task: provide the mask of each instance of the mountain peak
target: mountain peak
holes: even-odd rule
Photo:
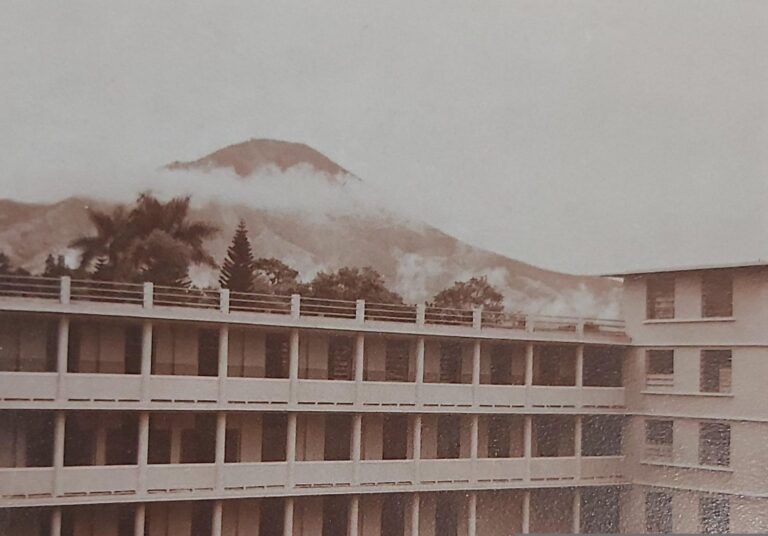
[[[305,144],[271,139],[252,139],[247,141],[225,147],[196,160],[188,162],[175,161],[166,167],[172,170],[182,170],[197,169],[206,170],[230,168],[240,177],[246,177],[263,169],[273,167],[283,171],[299,165],[305,165],[334,179],[353,175],[321,153]]]

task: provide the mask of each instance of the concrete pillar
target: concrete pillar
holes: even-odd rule
[[[63,400],[66,395],[65,382],[68,364],[68,347],[70,320],[68,316],[61,316],[58,323],[57,344],[57,369],[58,374],[57,387],[59,400]]]
[[[141,369],[142,397],[145,402],[148,402],[150,398],[150,387],[152,364],[153,332],[153,325],[151,321],[144,321],[142,325],[142,338]]]
[[[572,529],[572,533],[576,534],[580,533],[581,527],[581,494],[579,488],[574,488],[573,499]]]
[[[413,416],[413,427],[412,429],[413,445],[414,475],[415,485],[420,484],[420,468],[422,437],[422,416],[419,414]]]
[[[95,446],[94,455],[94,465],[106,465],[106,454],[107,430],[106,415],[100,414],[96,420]]]
[[[477,536],[477,492],[471,491],[468,498],[468,536]]]
[[[61,507],[54,507],[51,511],[51,515],[50,536],[61,536],[62,516],[62,512]]]
[[[582,453],[582,415],[577,415],[573,418],[575,419],[574,430],[574,455],[577,457],[581,457]]]
[[[143,285],[143,307],[148,309],[153,307],[153,297],[154,292],[153,283],[149,282],[145,282]]]
[[[425,338],[421,336],[416,339],[416,346],[415,381],[417,385],[424,383],[425,357]]]
[[[479,453],[478,454],[479,447],[479,415],[473,414],[471,417],[470,442],[470,458],[474,460],[478,459]]]
[[[287,483],[288,487],[292,487],[294,482],[294,469],[296,458],[296,446],[297,424],[297,413],[289,413],[288,417],[287,426],[286,453],[286,458],[288,474],[287,475]]]
[[[410,513],[410,536],[419,536],[420,504],[420,494],[416,492],[412,493],[412,497]]]
[[[294,505],[295,499],[292,497],[286,497],[285,501],[284,514],[284,523],[283,536],[293,536],[294,512]]]
[[[521,531],[524,535],[530,533],[530,516],[531,506],[530,504],[531,494],[530,490],[524,490],[523,498],[522,511],[522,527]]]
[[[211,523],[211,536],[222,536],[223,508],[223,504],[222,500],[215,500],[213,504],[213,509]]]
[[[143,503],[137,503],[134,514],[134,536],[145,536],[146,512],[146,505]]]
[[[66,413],[62,411],[56,411],[54,419],[53,465],[54,471],[54,495],[60,495],[60,485],[62,469],[64,464],[65,430]]]
[[[477,340],[473,342],[472,378],[472,382],[473,386],[480,386],[481,361],[481,351],[482,345],[481,341]]]
[[[524,415],[524,440],[523,438],[524,446],[524,458],[532,458],[532,441],[533,437],[532,424],[532,415]]]
[[[534,345],[530,343],[526,345],[525,379],[525,385],[530,387],[533,383],[534,357]]]
[[[359,495],[352,495],[350,498],[350,502],[348,512],[348,536],[358,536],[359,530]]]
[[[297,384],[299,373],[299,331],[296,327],[290,330],[289,343],[289,359],[288,370],[289,382],[290,402],[296,404],[298,396],[297,395]]]
[[[62,276],[60,279],[60,296],[59,296],[61,304],[69,304],[71,297],[71,276]]]
[[[224,465],[225,459],[226,423],[226,412],[217,412],[216,429],[215,459],[216,485],[217,489],[222,490],[223,488]]]
[[[351,460],[353,463],[353,469],[354,473],[353,480],[354,483],[359,483],[359,466],[361,458],[362,432],[362,414],[354,414],[352,418],[351,447]]]
[[[138,477],[139,481],[137,485],[137,492],[142,493],[146,488],[146,481],[148,457],[149,445],[149,413],[144,411],[139,414],[138,444],[137,455]]]
[[[220,404],[226,402],[226,388],[228,372],[228,359],[229,337],[229,327],[226,325],[222,325],[219,329],[218,367],[219,399]]]
[[[355,362],[354,366],[355,380],[358,384],[364,380],[364,360],[365,340],[365,336],[363,333],[359,333],[356,337],[355,356]]]
[[[583,387],[583,377],[584,355],[584,345],[578,345],[576,351],[575,379],[575,383],[576,387]]]

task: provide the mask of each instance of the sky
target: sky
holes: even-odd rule
[[[768,259],[768,2],[755,1],[450,1],[233,0],[161,1],[8,0],[3,4],[0,33],[0,197],[51,202],[72,195],[130,187],[143,172],[176,160],[190,160],[249,138],[273,138],[307,143],[374,186],[414,215],[466,241],[539,266],[574,273],[601,273],[642,268]]]

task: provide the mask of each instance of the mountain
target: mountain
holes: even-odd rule
[[[252,139],[245,142],[228,146],[196,160],[189,162],[173,162],[166,167],[171,170],[197,170],[230,169],[241,178],[249,177],[265,169],[275,168],[281,172],[300,165],[307,166],[319,174],[324,175],[334,183],[346,176],[352,177],[350,173],[321,153],[304,144],[270,139]]]
[[[341,198],[362,182],[326,157],[305,145],[271,140],[253,140],[216,151],[193,162],[177,162],[168,167],[173,173],[204,174],[230,169],[222,178],[232,180],[233,200],[202,200],[203,192],[196,190],[193,216],[216,224],[222,232],[206,245],[214,257],[221,260],[240,218],[245,220],[257,256],[278,258],[297,269],[306,280],[318,271],[336,269],[343,266],[371,266],[382,273],[390,286],[412,302],[424,301],[453,282],[484,274],[505,296],[507,309],[549,314],[615,317],[618,313],[619,285],[610,279],[565,274],[542,269],[465,243],[425,223],[413,220],[385,207],[349,210],[333,206],[307,206],[306,202],[324,205],[322,192],[330,191],[332,199]],[[92,232],[86,211],[91,207],[107,209],[112,203],[75,196],[50,204],[23,203],[11,200],[0,200],[0,248],[19,264],[33,271],[40,270],[47,253],[63,253],[74,262],[75,253],[66,249],[73,238]],[[304,205],[264,206],[257,187],[270,182],[262,176],[265,171],[278,174],[286,189],[277,192],[282,199],[307,198]],[[196,281],[215,281],[215,274],[199,271],[191,274]],[[289,183],[298,168],[302,171],[303,182],[299,186]],[[308,183],[320,188],[309,192],[298,190]],[[226,185],[216,181],[216,190],[227,190]]]

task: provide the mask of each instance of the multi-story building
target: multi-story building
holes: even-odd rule
[[[761,262],[748,264],[651,271],[621,274],[624,278],[623,313],[632,343],[626,357],[625,382],[629,415],[625,432],[626,474],[632,483],[623,494],[622,524],[628,532],[768,532],[768,299],[768,263]]]
[[[624,322],[530,316],[211,291],[197,292],[147,285],[0,276],[0,534],[27,536],[368,535],[503,535],[520,532],[766,531],[768,527],[768,397],[761,378],[768,377],[768,341],[762,327],[768,325],[768,265],[761,265],[625,274]]]

